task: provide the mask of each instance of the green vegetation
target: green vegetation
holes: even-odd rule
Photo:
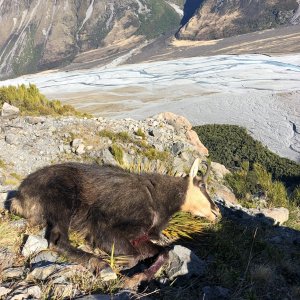
[[[292,194],[290,199],[299,203],[296,199],[300,197],[297,188],[293,193],[293,189],[300,181],[300,165],[288,159],[280,157],[272,152],[266,147],[259,142],[255,140],[247,133],[246,129],[238,126],[230,125],[218,125],[214,124],[195,127],[201,141],[208,147],[210,154],[212,160],[223,164],[234,172],[233,175],[227,177],[227,181],[234,190],[237,196],[241,198],[245,197],[247,193],[252,194],[262,192],[268,197],[269,205],[287,205],[285,186],[290,187]]]
[[[122,149],[119,145],[115,144],[112,144],[111,148],[110,146],[110,150],[112,154],[116,160],[120,165],[123,165],[124,163],[124,154]]]
[[[116,133],[106,129],[103,130],[99,132],[99,137],[104,137],[108,138],[115,143],[117,142],[121,142],[134,145],[134,150],[139,154],[143,156],[148,158],[150,160],[159,160],[164,161],[168,159],[169,155],[170,154],[166,151],[159,151],[154,148],[147,143],[146,140],[139,140],[135,139],[132,137],[126,132],[116,132]],[[141,130],[138,136],[142,136],[140,134],[144,134]]]
[[[141,22],[140,28],[136,32],[137,35],[145,35],[149,39],[153,38],[163,33],[168,32],[176,28],[177,29],[180,23],[180,17],[166,2],[159,0],[148,0],[147,5],[151,11],[151,15],[139,15]]]
[[[24,84],[18,86],[14,86],[0,87],[0,109],[5,102],[10,104],[19,108],[22,115],[50,115],[54,116],[65,115],[88,116],[85,114],[83,114],[75,110],[72,106],[68,105],[63,105],[60,101],[56,100],[51,101],[46,98],[38,89],[34,84],[29,84],[28,88]]]
[[[139,129],[135,132],[136,135],[142,137],[143,140],[144,138],[145,140],[146,136],[142,129],[141,128],[137,128]]]
[[[272,181],[272,177],[270,173],[268,173],[264,167],[259,164],[254,164],[253,170],[249,170],[249,162],[244,162],[240,170],[234,172],[234,173],[226,175],[226,180],[232,188],[235,194],[239,199],[247,202],[247,198],[251,198],[248,196],[253,194],[260,195],[264,195],[267,200],[268,206],[273,207],[284,206],[286,207],[288,205],[287,194],[285,187],[282,182],[276,181]]]
[[[261,143],[253,139],[247,132],[245,128],[233,125],[215,125],[209,125],[199,126],[194,128],[198,134],[200,139],[210,151],[210,155],[212,160],[223,164],[230,169],[241,168],[243,161],[249,161],[251,169],[254,163],[258,163],[264,167],[276,180],[280,180],[288,184],[298,183],[300,180],[300,165],[288,159],[280,157],[272,152]]]

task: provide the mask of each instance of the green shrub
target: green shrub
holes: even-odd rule
[[[272,181],[272,175],[266,171],[264,167],[258,164],[254,164],[253,170],[249,170],[249,162],[244,162],[241,169],[237,171],[227,175],[225,178],[226,180],[233,190],[236,196],[241,199],[247,201],[248,195],[259,194],[263,194],[267,198],[267,202],[270,207],[279,206],[288,206],[287,194],[286,189],[283,183],[278,181]]]
[[[261,165],[270,173],[274,179],[282,181],[288,186],[292,186],[300,182],[300,165],[288,159],[280,157],[272,152],[266,147],[259,142],[253,139],[247,132],[245,128],[233,125],[220,125],[215,124],[200,126],[194,128],[198,134],[200,139],[209,150],[210,154],[212,160],[223,164],[229,169],[234,170],[237,168],[241,168],[243,161],[249,161],[251,170],[256,162]]]
[[[291,201],[297,205],[299,205],[300,207],[300,185],[296,186],[290,197]]]
[[[122,149],[119,145],[115,144],[112,144],[110,148],[112,154],[116,160],[120,165],[123,165],[124,163],[124,154]]]
[[[29,84],[28,88],[24,84],[17,86],[12,86],[0,87],[0,109],[5,102],[10,104],[19,108],[22,115],[53,115],[51,116],[65,115],[88,116],[79,112],[75,110],[75,108],[69,105],[63,105],[60,101],[56,100],[51,101],[46,98],[38,89],[34,84]]]

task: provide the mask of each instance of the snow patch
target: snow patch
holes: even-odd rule
[[[148,8],[147,6],[142,4],[141,1],[137,0],[135,0],[137,3],[139,7],[138,9],[138,13],[141,14],[146,14],[150,12],[152,10],[148,9]]]
[[[184,16],[184,12],[179,6],[174,3],[172,3],[168,1],[165,2],[172,7],[180,17],[183,17]]]
[[[93,10],[94,0],[92,0],[92,3],[91,1],[90,5],[87,10],[86,13],[85,20],[84,18],[83,22],[80,27],[78,31],[79,33],[80,31],[88,20],[89,20],[92,15]]]

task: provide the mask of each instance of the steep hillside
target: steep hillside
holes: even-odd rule
[[[300,14],[299,1],[295,0],[268,0],[264,1],[256,0],[220,0],[216,1],[210,0],[202,1],[202,2],[197,12],[179,31],[177,35],[178,39],[204,40],[217,39],[272,28],[282,25],[291,24],[299,24],[300,20]]]
[[[0,0],[0,78],[16,76],[41,70],[58,67],[66,64],[73,60],[77,54],[99,48],[110,47],[108,53],[102,53],[106,56],[114,51],[119,52],[120,47],[123,51],[132,49],[146,39],[151,39],[162,33],[178,28],[181,17],[175,9],[182,5],[182,1],[138,0],[126,0],[122,1],[110,0],[97,1],[93,0],[75,1],[77,0],[49,1],[34,0],[30,1],[20,1]]]

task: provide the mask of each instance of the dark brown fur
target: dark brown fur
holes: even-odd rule
[[[167,223],[172,215],[179,210],[185,200],[185,195],[188,185],[188,178],[179,178],[156,174],[144,174],[140,175],[127,172],[118,167],[93,165],[74,163],[67,163],[46,167],[31,174],[20,185],[17,196],[12,203],[12,210],[26,217],[32,225],[45,224],[48,228],[49,243],[59,251],[68,255],[71,259],[81,263],[88,264],[93,268],[103,268],[105,264],[91,255],[71,246],[68,239],[69,228],[82,232],[90,243],[94,246],[109,252],[114,244],[116,254],[132,255],[138,260],[157,254],[162,249],[150,241],[150,239],[158,239],[162,229],[166,227]]]

